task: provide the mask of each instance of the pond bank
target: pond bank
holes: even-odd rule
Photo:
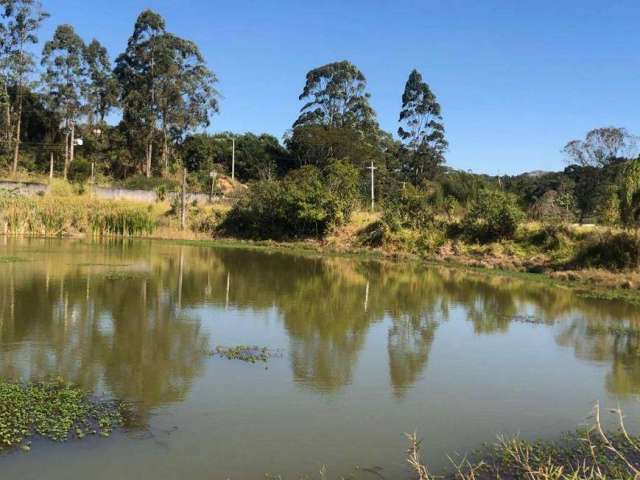
[[[552,285],[573,290],[579,295],[584,297],[623,301],[640,306],[640,291],[633,287],[640,284],[640,275],[634,272],[617,272],[595,269],[589,269],[573,271],[525,272],[516,270],[504,265],[482,265],[475,261],[470,261],[465,257],[450,257],[446,258],[424,257],[409,253],[390,252],[382,249],[354,248],[343,248],[324,242],[312,240],[283,242],[273,241],[255,241],[229,238],[209,239],[169,238],[165,236],[159,237],[152,236],[147,239],[176,244],[230,248],[244,248],[311,256],[333,256],[338,257],[412,264],[463,270],[479,275],[513,277]]]

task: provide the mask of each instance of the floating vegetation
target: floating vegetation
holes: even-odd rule
[[[13,383],[0,380],[0,450],[18,448],[27,451],[31,448],[31,438],[37,436],[60,442],[73,438],[80,439],[88,435],[109,436],[114,428],[122,426],[128,410],[127,404],[116,401],[102,401],[92,398],[79,387],[59,381],[40,383]]]
[[[249,363],[254,363],[261,362],[266,363],[271,357],[279,357],[282,353],[278,350],[274,350],[264,347],[241,345],[231,347],[217,346],[210,354],[213,356],[223,357],[230,360],[238,360]]]
[[[25,258],[14,256],[0,256],[0,264],[15,263],[20,262],[24,262],[29,261]]]
[[[124,271],[112,271],[105,273],[104,278],[107,280],[117,281],[121,280],[144,279],[149,277],[148,272]]]

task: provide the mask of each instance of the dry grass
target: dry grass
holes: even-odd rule
[[[484,453],[485,458],[479,461],[471,462],[466,459],[459,463],[452,462],[454,472],[442,477],[435,477],[422,461],[420,451],[421,443],[415,434],[408,434],[409,446],[407,454],[407,461],[416,480],[434,480],[438,478],[454,478],[458,480],[513,479],[536,480],[589,480],[640,479],[640,439],[629,434],[625,425],[623,413],[619,410],[612,410],[618,419],[619,429],[614,433],[606,432],[602,425],[600,408],[597,404],[594,409],[592,428],[572,438],[563,447],[557,444],[540,442],[530,443],[516,438],[508,439],[500,437],[492,450]]]

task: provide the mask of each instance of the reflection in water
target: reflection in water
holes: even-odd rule
[[[117,396],[139,401],[143,413],[154,406],[183,399],[194,379],[203,373],[205,356],[212,343],[198,316],[202,311],[223,314],[225,310],[276,311],[289,340],[288,356],[294,381],[303,388],[323,392],[335,392],[350,384],[369,332],[374,325],[385,322],[390,388],[401,398],[424,373],[440,326],[454,315],[467,319],[477,335],[507,334],[516,317],[526,315],[557,330],[556,343],[574,349],[577,357],[610,365],[606,387],[612,394],[640,394],[640,313],[629,305],[581,299],[567,290],[498,276],[488,278],[462,271],[331,258],[325,259],[234,249],[196,248],[149,242],[55,242],[35,241],[10,243],[4,248],[14,255],[29,257],[33,261],[0,265],[0,376],[41,378],[59,374],[90,389],[105,389]]]

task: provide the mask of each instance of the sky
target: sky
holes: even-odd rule
[[[618,126],[640,135],[640,0],[224,0],[104,0],[42,0],[44,7],[51,15],[40,32],[41,43],[49,39],[58,24],[70,23],[86,41],[96,38],[107,47],[113,60],[124,49],[138,13],[149,7],[164,16],[168,31],[196,42],[219,80],[217,87],[222,95],[220,113],[214,117],[208,131],[267,132],[281,139],[298,115],[301,103],[298,99],[308,70],[335,61],[350,60],[364,73],[381,128],[396,133],[403,88],[411,69],[417,68],[436,95],[442,107],[449,147],[446,164],[455,168],[490,174],[510,174],[535,170],[559,170],[566,166],[561,147],[574,138],[581,138],[593,127]]]

